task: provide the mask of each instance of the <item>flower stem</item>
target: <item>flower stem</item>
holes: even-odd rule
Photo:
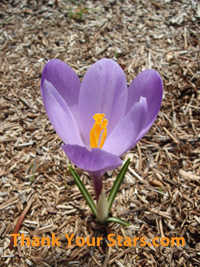
[[[103,187],[102,184],[102,177],[93,177],[92,180],[93,180],[93,184],[96,198],[97,202],[98,202],[99,197],[101,193]]]

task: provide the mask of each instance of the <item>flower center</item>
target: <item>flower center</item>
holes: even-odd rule
[[[105,141],[107,135],[107,131],[106,127],[108,123],[107,119],[102,119],[106,116],[103,114],[95,114],[93,117],[95,121],[95,122],[90,132],[90,147],[93,148],[102,148]]]

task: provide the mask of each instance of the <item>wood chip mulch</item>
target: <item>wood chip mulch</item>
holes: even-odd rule
[[[66,1],[2,0],[0,7],[0,144],[0,266],[137,266],[182,266],[187,267],[200,266],[200,104],[200,5],[197,0],[182,0],[178,1],[166,0],[146,0]],[[98,224],[70,175],[68,168],[70,163],[60,147],[61,141],[54,131],[46,115],[40,94],[40,79],[42,70],[46,62],[52,58],[58,58],[69,64],[77,73],[81,80],[90,65],[104,57],[112,58],[117,61],[124,70],[129,84],[136,75],[146,68],[156,69],[164,80],[164,96],[160,112],[152,128],[142,140],[130,151],[122,159],[131,158],[131,164],[112,208],[112,216],[118,216],[128,221],[134,227],[128,228],[112,224],[105,226]],[[184,237],[186,246],[123,246],[117,245],[109,247],[107,237],[110,232],[125,237],[145,237],[150,243],[154,237]],[[51,237],[53,233],[58,238],[61,246],[22,246],[18,239],[18,245],[10,249],[10,238],[23,211],[25,216],[18,231],[28,237]],[[74,241],[69,247],[65,234],[73,234],[77,237],[104,237],[101,246],[77,246]],[[118,169],[106,174],[104,178],[104,185],[107,195],[120,169]],[[76,169],[93,198],[93,190],[90,177],[82,170]]]

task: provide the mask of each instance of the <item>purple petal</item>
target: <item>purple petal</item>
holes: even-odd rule
[[[146,98],[147,102],[148,110],[148,114],[146,114],[146,122],[143,128],[141,135],[142,136],[148,131],[155,120],[159,112],[162,100],[163,92],[163,85],[162,80],[159,74],[154,70],[150,69],[142,72],[133,80],[129,87],[128,92],[128,99],[126,109],[126,113],[128,113],[130,109],[131,109],[135,102],[138,102],[141,96],[145,98]]]
[[[108,121],[107,130],[108,136],[115,127],[124,115],[127,98],[127,83],[125,75],[121,67],[114,61],[110,59],[103,59],[98,61],[87,71],[85,75],[81,86],[79,102],[80,114],[82,125],[83,132],[86,142],[89,147],[90,144],[89,139],[89,135],[90,131],[93,126],[94,122],[93,115],[97,113],[103,113]]]
[[[120,156],[133,147],[138,141],[138,137],[143,128],[143,127],[145,123],[145,116],[147,116],[148,112],[147,107],[147,103],[145,98],[141,97],[139,102],[135,103],[131,110],[121,121],[109,136],[106,140],[103,149],[107,152]]]
[[[43,93],[43,102],[49,119],[52,125],[56,131],[57,133],[64,142],[64,143],[71,144],[82,144],[79,131],[77,127],[77,125],[71,112],[69,108],[66,103],[58,92],[51,83],[46,80],[45,80],[41,86],[41,89]]]
[[[65,63],[57,59],[53,59],[49,61],[48,61],[44,68],[44,69],[42,73],[41,83],[41,87],[43,87],[43,84],[45,80],[49,81],[54,87],[62,97],[67,104],[76,120],[78,120],[78,103],[80,87],[81,84],[79,79],[77,75],[71,67],[70,67]],[[42,93],[42,99],[43,97],[43,90]]]
[[[104,174],[106,171],[116,169],[119,165],[123,164],[122,163],[121,159],[117,156],[106,152],[101,149],[97,148],[94,148],[90,150],[86,147],[81,146],[77,145],[64,145],[62,146],[61,146],[67,156],[72,163],[78,167],[87,171],[93,178],[97,178]]]

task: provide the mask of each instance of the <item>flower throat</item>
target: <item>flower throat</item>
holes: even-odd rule
[[[108,123],[108,120],[104,118],[106,116],[103,114],[95,114],[93,117],[95,121],[95,122],[90,132],[90,147],[93,148],[102,148],[104,144],[107,135],[107,131],[106,127]]]

